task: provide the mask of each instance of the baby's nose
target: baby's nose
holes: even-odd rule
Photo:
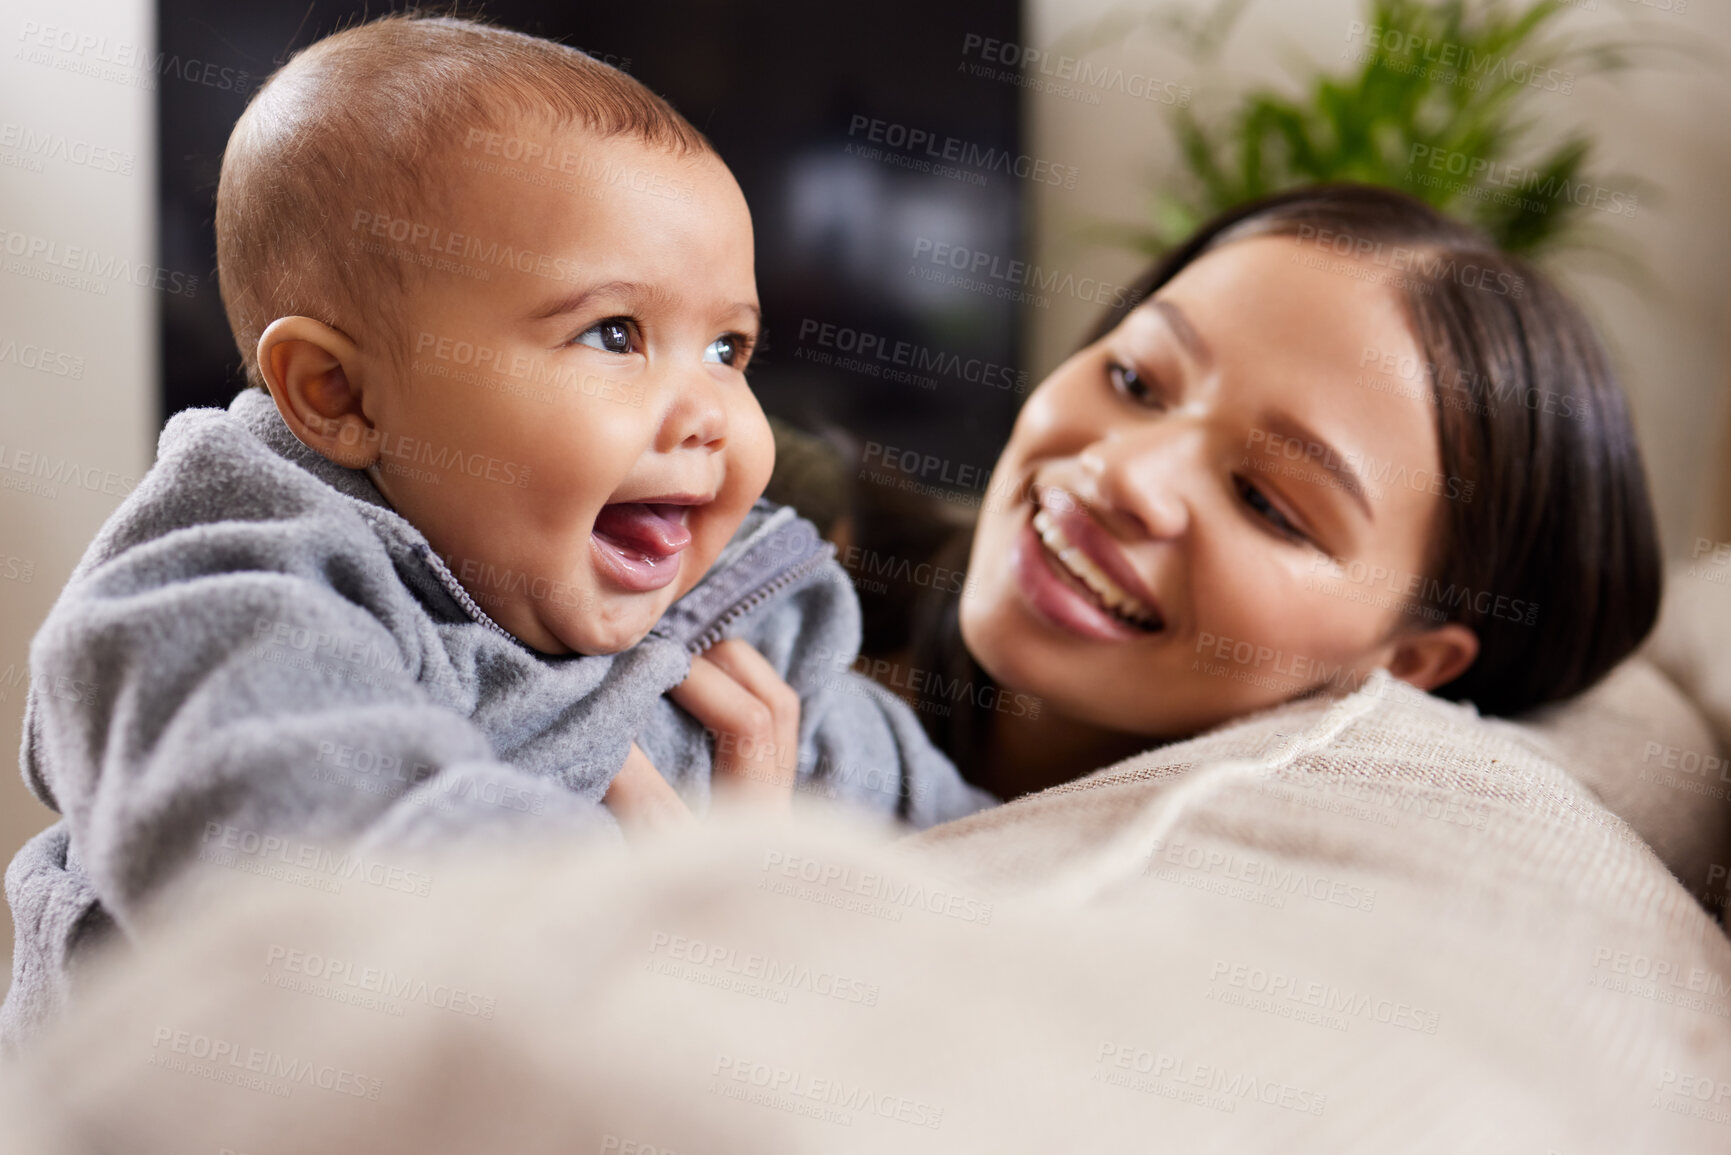
[[[657,448],[663,452],[670,452],[676,449],[719,449],[725,441],[727,429],[727,415],[719,385],[700,373],[677,383],[672,400],[664,416]]]

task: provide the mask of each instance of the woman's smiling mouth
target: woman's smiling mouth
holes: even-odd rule
[[[1163,630],[1166,621],[1150,597],[1131,590],[1113,573],[1128,568],[1127,560],[1106,553],[1109,548],[1078,503],[1062,512],[1035,504],[1033,515],[1018,535],[1011,560],[1023,600],[1041,617],[1066,630],[1094,640],[1119,642],[1141,638]]]
[[[1037,509],[1032,520],[1032,526],[1046,550],[1067,572],[1085,586],[1105,610],[1129,624],[1150,631],[1159,629],[1162,623],[1159,614],[1154,608],[1121,587],[1098,565],[1066,537],[1056,517],[1047,509]]]

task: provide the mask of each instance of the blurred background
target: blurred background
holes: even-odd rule
[[[1238,200],[1309,179],[1358,179],[1398,185],[1479,223],[1556,274],[1598,320],[1631,395],[1670,557],[1685,561],[1706,541],[1731,541],[1727,312],[1731,299],[1731,78],[1731,5],[1681,1],[1233,0],[1213,4],[1095,0],[835,0],[643,0],[628,6],[518,1],[481,7],[495,21],[582,47],[663,93],[717,145],[753,206],[767,338],[752,383],[784,432],[782,491],[839,536],[897,553],[922,526],[964,525],[1023,396],[1079,342],[1104,303],[1195,221]],[[6,0],[0,26],[0,354],[0,749],[19,749],[30,639],[96,530],[149,467],[162,420],[182,407],[226,404],[241,383],[215,282],[211,210],[222,147],[249,94],[294,50],[361,16],[366,5],[320,1]],[[0,853],[6,857],[54,817],[10,771],[0,772]],[[895,648],[895,607],[867,581],[859,584],[879,649]]]

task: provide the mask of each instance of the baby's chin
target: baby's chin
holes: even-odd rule
[[[596,599],[603,603],[612,602],[601,614],[572,613],[556,620],[542,619],[542,628],[570,652],[588,656],[616,654],[630,649],[644,640],[675,601],[686,592],[687,582],[683,579],[674,586],[659,592],[653,600],[630,594],[599,594]]]
[[[632,648],[644,639],[659,619],[658,614],[639,624],[625,625],[597,629],[594,623],[577,624],[551,631],[568,652],[586,656],[598,656],[621,653]]]
[[[627,651],[644,640],[675,602],[696,586],[712,565],[719,548],[697,550],[683,558],[678,580],[661,590],[637,593],[614,589],[599,590],[592,586],[577,598],[588,610],[574,606],[552,608],[544,605],[534,618],[540,643],[518,636],[535,650],[555,656],[574,654],[594,657]]]

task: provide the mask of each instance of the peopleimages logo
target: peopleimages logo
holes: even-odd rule
[[[1071,165],[1063,165],[998,148],[987,146],[900,123],[854,114],[850,120],[848,137],[862,136],[866,142],[918,155],[930,161],[946,162],[979,172],[997,172],[1007,176],[1072,189],[1076,187],[1078,169]]]
[[[717,1093],[743,1092],[746,1086],[766,1094],[761,1104],[801,1115],[826,1108],[840,1113],[839,1117],[816,1116],[845,1125],[851,1122],[851,1114],[871,1116],[935,1130],[941,1127],[944,1111],[943,1107],[905,1096],[884,1093],[841,1078],[824,1077],[762,1061],[725,1054],[717,1057],[711,1073]],[[733,1093],[728,1097],[747,1098],[744,1093]],[[744,1087],[728,1087],[729,1082]]]
[[[1359,384],[1376,391],[1425,400],[1434,398],[1446,407],[1495,416],[1499,405],[1508,404],[1569,419],[1586,421],[1591,411],[1589,399],[1553,389],[1525,385],[1435,361],[1423,361],[1410,354],[1367,346],[1361,355],[1360,368],[1372,367],[1373,372],[1359,376]]]
[[[856,977],[783,959],[764,953],[743,951],[736,947],[657,930],[652,935],[649,954],[696,967],[719,972],[781,991],[799,991],[869,1007],[876,1006],[880,995],[879,985]]]
[[[1355,587],[1366,590],[1379,589],[1396,596],[1392,601],[1375,603],[1440,621],[1446,620],[1449,612],[1466,610],[1483,617],[1535,626],[1539,616],[1538,603],[1485,590],[1475,590],[1427,575],[1353,558],[1346,558],[1317,553],[1306,578],[1305,587],[1362,602],[1350,592]]]
[[[137,160],[134,154],[45,130],[40,130],[11,121],[0,122],[0,146],[34,162],[46,159],[103,172],[132,175]],[[38,162],[32,171],[42,171]]]
[[[383,999],[417,1002],[429,1007],[471,1017],[494,1019],[496,1006],[494,998],[445,983],[433,982],[412,974],[400,974],[392,969],[272,943],[266,951],[265,968],[318,984],[305,986],[292,982],[277,982],[283,989],[302,989],[303,993],[324,994],[359,992],[379,996]]]
[[[233,1083],[288,1096],[295,1085],[308,1086],[356,1098],[378,1100],[383,1087],[381,1079],[258,1046],[251,1046],[174,1027],[160,1026],[152,1033],[150,1065],[169,1070],[184,1072],[215,1081]],[[279,1083],[280,1087],[256,1086],[259,1079]]]
[[[1535,203],[1526,207],[1544,209],[1553,201],[1565,201],[1575,205],[1623,216],[1634,216],[1639,211],[1638,195],[1570,179],[1553,171],[1536,169],[1488,159],[1466,153],[1415,143],[1409,152],[1409,165],[1412,170],[1423,168],[1463,179],[1453,187],[1458,191],[1479,184],[1514,190],[1534,198]]]
[[[924,388],[936,387],[936,378],[917,374],[937,374],[1005,391],[1028,392],[1029,373],[982,358],[965,358],[956,353],[940,350],[905,340],[808,317],[803,318],[799,329],[800,346],[793,355],[798,359],[817,359],[815,353],[806,353],[804,346],[815,345],[819,350],[848,355],[836,362],[842,367],[867,372],[874,376],[886,376],[875,363],[906,372],[902,375]]]
[[[105,295],[108,282],[124,282],[177,295],[190,297],[196,294],[199,281],[198,276],[102,253],[88,246],[68,245],[56,240],[0,226],[0,252],[19,260],[6,262],[5,271],[42,280],[54,280],[56,276],[21,262],[38,262],[54,270],[66,270],[73,276],[63,282],[72,287]]]
[[[863,871],[850,864],[823,861],[767,848],[760,869],[767,877],[759,880],[758,889],[774,889],[765,883],[781,880],[809,884],[822,891],[852,894],[879,903],[893,911],[898,922],[902,910],[916,909],[975,925],[990,925],[995,905],[939,886],[872,871]]]
[[[1431,76],[1476,90],[1493,80],[1569,95],[1574,91],[1575,73],[1504,54],[1486,54],[1461,43],[1433,38],[1397,28],[1385,28],[1355,20],[1349,23],[1346,40],[1360,42],[1365,48],[1355,57],[1361,64],[1373,58],[1384,68],[1408,74]],[[1353,59],[1351,48],[1342,54]]]
[[[0,364],[11,363],[24,368],[56,376],[82,379],[85,366],[84,357],[61,351],[56,351],[35,343],[20,343],[14,338],[0,338]]]
[[[449,259],[449,270],[489,280],[492,272],[483,265],[498,269],[509,269],[555,281],[577,281],[584,275],[583,267],[572,259],[486,240],[471,234],[455,233],[433,225],[357,208],[351,227],[354,233],[408,245],[411,253],[424,248],[429,262],[436,262],[436,255]]]
[[[82,465],[67,458],[56,458],[46,453],[0,444],[0,489],[17,489],[50,498],[57,497],[61,487],[78,488],[115,496],[127,496],[136,487],[137,479],[95,466]],[[5,476],[10,473],[24,474],[29,480]]]
[[[964,37],[962,57],[977,56],[983,64],[973,66],[964,60],[963,69],[972,76],[1007,81],[1024,87],[1094,104],[1100,103],[1099,92],[1106,91],[1167,106],[1188,107],[1192,96],[1191,86],[1031,46],[967,32]]]
[[[1132,290],[1095,277],[1082,277],[1017,259],[1004,259],[1000,255],[923,237],[916,237],[911,254],[914,261],[938,268],[912,270],[928,281],[985,292],[991,295],[1044,306],[1048,301],[1044,294],[1065,295],[1083,302],[1118,308],[1127,304]]]
[[[1473,260],[1462,261],[1451,255],[1440,254],[1420,246],[1392,244],[1310,224],[1301,224],[1295,239],[1323,254],[1365,262],[1398,273],[1415,275],[1430,281],[1451,281],[1463,287],[1514,298],[1524,297],[1526,290],[1525,281],[1515,274],[1490,268]]]
[[[1255,428],[1247,436],[1246,453],[1254,451],[1262,458],[1276,462],[1283,460],[1308,466],[1314,464],[1322,471],[1313,477],[1303,470],[1289,475],[1338,488],[1349,488],[1335,474],[1344,466],[1362,479],[1360,485],[1374,498],[1382,487],[1405,488],[1470,504],[1477,482],[1423,468],[1416,468],[1356,452],[1339,453],[1324,443],[1293,437]],[[1264,468],[1254,459],[1246,457],[1247,468]]]
[[[154,92],[158,77],[171,77],[185,82],[244,95],[256,80],[247,70],[226,67],[215,62],[159,52],[153,55],[138,45],[77,29],[24,20],[17,38],[23,45],[14,53],[15,59]]]
[[[1173,1092],[1191,1091],[1191,1102],[1230,1113],[1242,1102],[1253,1102],[1318,1116],[1325,1111],[1327,1096],[1305,1088],[1181,1055],[1176,1055],[1126,1042],[1102,1041],[1090,1081],[1104,1082],[1151,1094],[1174,1098],[1187,1097]]]
[[[1211,967],[1209,982],[1261,995],[1276,1003],[1284,1001],[1318,1009],[1328,1014],[1349,1018],[1356,1018],[1426,1034],[1437,1034],[1440,1012],[1326,981],[1302,978],[1253,964],[1217,959]]]

